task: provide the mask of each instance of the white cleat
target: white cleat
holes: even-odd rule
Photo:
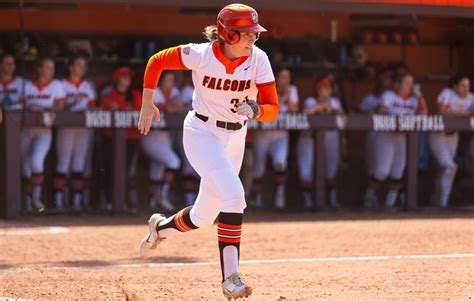
[[[225,280],[222,284],[222,289],[224,296],[229,299],[228,300],[246,297],[249,297],[252,293],[252,288],[249,286],[243,283],[238,273],[234,273]]]
[[[283,192],[277,192],[275,196],[274,204],[277,209],[284,209],[286,204],[285,195],[285,193]]]
[[[144,259],[149,259],[159,243],[164,239],[159,237],[156,227],[162,221],[166,219],[165,215],[159,214],[153,214],[148,221],[149,227],[149,232],[141,242],[140,247],[140,256]]]
[[[41,213],[41,212],[45,211],[45,206],[41,201],[41,200],[36,198],[32,198],[32,202],[33,206],[37,211]]]

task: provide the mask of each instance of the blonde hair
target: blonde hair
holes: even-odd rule
[[[210,25],[205,27],[202,33],[205,38],[211,42],[214,41],[220,40],[218,33],[218,30],[216,25]]]

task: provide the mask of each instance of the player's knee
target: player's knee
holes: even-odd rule
[[[287,165],[286,166],[286,162],[281,161],[278,161],[273,164],[274,171],[275,170],[277,172],[282,172],[286,171]]]
[[[83,190],[85,185],[84,174],[80,172],[73,172],[71,175],[71,187],[73,191],[81,191]]]
[[[190,218],[192,223],[199,228],[213,225],[214,222],[218,214],[217,210],[215,213],[210,211],[202,212],[197,212],[196,206],[192,206],[194,207],[190,210]]]
[[[57,172],[54,177],[53,183],[55,191],[56,190],[63,190],[65,189],[67,176],[65,173],[61,173]]]
[[[221,208],[221,212],[236,213],[243,213],[247,205],[246,204],[244,197],[241,198],[232,200],[224,201],[222,204]]]
[[[181,161],[178,156],[172,156],[167,162],[167,168],[173,170],[177,170],[179,169],[181,165]]]
[[[244,198],[244,189],[242,184],[238,176],[232,168],[228,167],[229,168],[224,168],[218,169],[211,171],[208,175],[209,180],[211,181],[214,187],[217,191],[219,199],[224,202],[230,200]]]

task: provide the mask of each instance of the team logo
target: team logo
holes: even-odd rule
[[[47,127],[51,127],[55,121],[56,115],[54,112],[44,112],[42,118],[43,116],[43,124]]]
[[[252,11],[251,16],[253,23],[257,23],[258,20],[257,13],[253,12]]]
[[[337,115],[336,118],[336,125],[339,130],[344,130],[346,128],[348,121],[348,120],[347,116],[341,115]]]
[[[189,55],[190,51],[190,47],[188,46],[184,48],[183,47],[183,52],[185,55]]]

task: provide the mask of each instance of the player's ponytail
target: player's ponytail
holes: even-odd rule
[[[202,32],[204,37],[209,41],[211,42],[219,40],[218,30],[216,25],[209,25],[204,28],[203,32]]]

